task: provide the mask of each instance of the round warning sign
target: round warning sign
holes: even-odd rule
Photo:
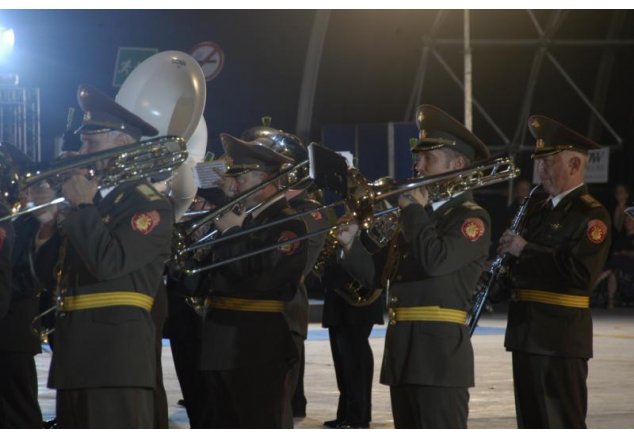
[[[193,58],[197,60],[201,66],[207,82],[208,82],[215,78],[221,72],[224,62],[224,53],[219,44],[209,41],[202,42],[193,47],[190,52]]]

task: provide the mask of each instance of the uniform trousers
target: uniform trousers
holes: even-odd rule
[[[469,392],[467,387],[444,387],[413,385],[396,385],[390,387],[391,405],[395,428],[406,428],[410,429],[417,428],[440,428],[444,429],[467,428]]]
[[[154,392],[154,428],[168,429],[168,408],[167,397],[163,381],[162,364],[162,349],[163,329],[167,316],[168,311],[167,304],[167,295],[164,284],[162,280],[151,311],[152,320],[155,326],[155,340],[156,362],[156,380]]]
[[[368,424],[371,420],[371,396],[374,362],[372,351],[368,339],[374,323],[365,323],[356,325],[341,325],[329,327],[329,336],[336,376],[337,386],[340,393],[337,411],[337,420],[349,424]]]
[[[42,428],[42,415],[38,401],[38,386],[34,355],[29,353],[19,353],[2,351],[0,355],[0,428]]]
[[[179,314],[178,323],[183,325],[179,328],[173,329],[176,325],[175,316],[170,313],[171,324],[170,329],[170,343],[175,369],[180,386],[191,428],[200,428],[202,412],[207,396],[203,375],[199,368],[200,362],[200,353],[202,340],[200,327],[201,325],[200,318],[181,298],[184,313],[190,320],[181,319]]]
[[[266,363],[243,368],[217,371],[203,371],[207,390],[209,392],[207,404],[204,410],[202,423],[204,428],[284,428],[284,409],[287,402],[287,379],[288,365],[283,363]]]
[[[165,332],[169,339],[175,369],[185,405],[191,428],[200,428],[202,412],[207,394],[204,385],[203,375],[200,369],[200,355],[202,343],[202,318],[192,307],[187,304],[185,295],[179,291],[185,289],[180,283],[168,280],[168,317],[165,327]]]
[[[58,389],[56,404],[58,428],[139,428],[148,429],[154,427],[154,394],[153,389],[147,388],[91,388],[87,389],[67,390]]]
[[[520,352],[512,352],[513,372],[517,423],[519,428],[586,428],[587,400],[587,390],[588,360],[581,358],[571,358],[537,355]]]
[[[299,352],[298,371],[297,383],[291,400],[291,404],[293,415],[293,417],[305,417],[306,415],[307,400],[305,394],[304,386],[305,364],[305,344],[302,336],[301,352]]]
[[[296,396],[300,375],[302,379],[302,397],[303,395],[303,375],[304,361],[297,361],[290,370],[287,375],[287,399],[284,410],[284,420],[283,422],[284,428],[294,428],[294,423],[293,418],[295,413],[294,406],[294,399]],[[305,348],[303,336],[292,331],[291,333],[292,338],[298,352],[300,360],[304,358]],[[304,412],[306,403],[305,398],[304,399]]]

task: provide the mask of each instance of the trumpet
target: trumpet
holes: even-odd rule
[[[12,177],[10,181],[11,189],[1,188],[6,194],[9,190],[20,191],[27,187],[46,180],[52,187],[58,191],[71,173],[77,169],[87,169],[90,176],[98,179],[100,188],[118,185],[126,182],[135,181],[173,171],[187,159],[187,149],[185,140],[178,136],[164,136],[144,141],[83,155],[69,157],[53,162],[48,168],[34,169],[25,171],[14,169],[6,170]],[[65,201],[62,196],[49,202],[25,209],[20,201],[14,202],[9,215],[2,217],[0,221],[20,216]]]

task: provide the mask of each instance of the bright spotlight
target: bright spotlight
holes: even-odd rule
[[[14,45],[15,41],[15,37],[13,29],[0,26],[0,61],[6,57],[12,52]]]

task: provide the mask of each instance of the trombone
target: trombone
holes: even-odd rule
[[[274,183],[283,177],[288,176],[289,183],[288,187],[279,189],[271,198],[277,197],[284,192],[308,180],[308,177],[297,179],[298,173],[308,165],[308,159],[285,169],[281,172],[232,199],[227,203],[220,207],[211,211],[197,211],[189,214],[200,218],[191,222],[186,228],[175,228],[172,262],[178,267],[182,267],[184,262],[182,258],[185,253],[193,252],[214,242],[224,240],[225,238],[214,239],[218,233],[218,229],[212,228],[196,241],[188,245],[187,242],[196,230],[226,213],[231,210],[238,214],[244,209],[243,205],[245,200],[268,185]],[[255,210],[267,201],[264,201],[245,210],[247,214]]]
[[[428,190],[430,201],[437,201],[451,198],[462,192],[503,182],[517,177],[521,172],[509,157],[494,159],[490,161],[462,169],[428,177],[418,177],[400,180],[385,177],[373,182],[369,182],[355,169],[348,169],[348,195],[345,199],[320,208],[299,213],[276,221],[251,228],[211,241],[193,245],[183,250],[183,252],[193,251],[202,247],[215,245],[226,240],[237,238],[289,220],[336,206],[344,203],[363,229],[367,230],[372,226],[375,217],[391,213],[399,209],[393,207],[373,213],[374,204],[391,196],[417,188],[424,187]],[[272,245],[204,266],[191,269],[185,269],[184,273],[190,275],[225,265],[238,260],[276,249],[281,244],[277,243]],[[323,228],[289,240],[282,244],[287,245],[327,232],[337,225]]]
[[[182,164],[187,158],[187,150],[185,140],[178,136],[169,135],[155,138],[144,141],[83,155],[69,157],[53,162],[48,168],[28,170],[21,175],[21,170],[10,169],[11,178],[10,185],[12,190],[20,190],[46,179],[57,191],[61,188],[69,173],[78,168],[89,168],[89,175],[98,178],[100,187],[114,186],[126,182],[139,180],[150,176],[172,171]],[[24,209],[21,202],[14,203],[10,214],[0,218],[1,221],[14,218],[65,201],[62,196],[46,203]],[[2,188],[7,193],[9,189]],[[107,161],[107,165],[100,164]]]
[[[226,204],[208,213],[202,218],[191,223],[187,228],[185,232],[188,236],[197,229],[207,223],[219,217],[238,206],[239,206],[248,198],[266,186],[275,182],[285,176],[290,175],[307,166],[308,164],[308,159],[284,170],[280,173],[257,185],[251,189],[239,195]],[[300,182],[306,181],[303,178]],[[292,184],[288,187],[291,188]],[[298,184],[299,182],[293,183]]]

